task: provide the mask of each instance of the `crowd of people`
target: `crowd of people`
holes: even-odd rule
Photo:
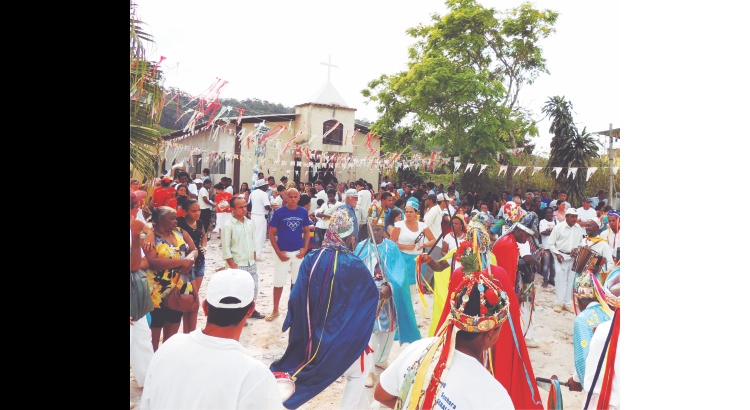
[[[542,287],[555,286],[554,314],[574,314],[574,368],[565,384],[571,391],[589,391],[585,408],[619,408],[619,356],[615,356],[619,331],[620,211],[611,207],[604,190],[573,205],[566,192],[516,188],[513,192],[459,192],[453,184],[390,182],[387,177],[377,187],[362,179],[348,183],[314,181],[303,183],[257,173],[251,183],[243,182],[235,192],[231,178],[223,177],[214,184],[207,168],[198,176],[182,171],[159,179],[149,194],[138,180],[131,180],[131,271],[146,271],[154,309],[136,322],[131,316],[131,364],[138,386],[144,388],[140,408],[298,408],[343,375],[347,383],[339,406],[343,409],[371,408],[365,388],[374,388],[373,398],[390,408],[544,408],[527,350],[540,347],[534,338],[535,275],[542,275]],[[291,288],[282,330],[289,331],[289,344],[283,356],[268,367],[248,356],[238,340],[249,319],[273,321],[282,316],[281,298],[285,285]],[[171,291],[197,296],[205,275],[206,242],[214,236],[219,240],[224,267],[209,279],[205,298],[186,312],[167,303]],[[425,303],[424,295],[432,294],[432,322],[426,338],[419,333],[414,312],[415,294]],[[261,274],[273,276],[272,310],[264,314],[255,310]],[[257,264],[267,241],[273,249],[272,272],[258,272]],[[292,394],[283,394],[275,387],[281,378],[295,385]],[[207,325],[202,329],[196,328],[199,307],[207,314]],[[406,346],[397,357],[389,357],[395,341]],[[191,402],[178,393],[187,386],[195,394]],[[188,381],[184,375],[195,368],[201,376]],[[385,369],[376,382],[373,367]],[[461,393],[471,387],[472,395]]]

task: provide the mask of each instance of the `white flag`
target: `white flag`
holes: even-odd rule
[[[478,175],[482,175],[481,174],[485,169],[488,166],[486,165],[481,165]]]
[[[560,173],[562,169],[562,167],[554,167],[552,171],[556,173],[556,177],[559,177]]]
[[[533,167],[533,170],[531,175],[533,176],[534,174],[535,173],[543,168],[541,167]]]
[[[619,167],[613,167],[612,170],[612,175],[616,175],[619,169]]]
[[[575,178],[578,168],[576,167],[569,167],[568,170],[568,174],[567,176],[569,179],[572,173],[573,178]]]
[[[514,175],[518,174],[519,172],[523,172],[526,168],[525,166],[520,166],[516,168],[514,172]]]
[[[596,167],[589,167],[587,170],[586,181],[588,181],[590,177],[598,168]]]
[[[467,172],[473,169],[474,164],[471,163],[467,163],[467,164],[466,168],[464,172]]]
[[[498,176],[503,173],[508,171],[507,170],[508,166],[506,165],[501,165],[499,168]]]
[[[460,166],[462,164],[459,162],[455,162],[454,160],[454,172],[456,172]]]

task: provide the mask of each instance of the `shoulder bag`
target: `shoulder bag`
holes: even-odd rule
[[[133,322],[139,320],[154,308],[151,296],[151,292],[146,274],[143,270],[130,273],[130,315],[132,318]]]

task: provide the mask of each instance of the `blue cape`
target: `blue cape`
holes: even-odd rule
[[[391,285],[396,311],[397,327],[395,339],[401,344],[408,343],[421,339],[421,335],[417,325],[411,297],[410,286],[406,283],[409,273],[407,266],[402,253],[398,248],[397,244],[391,240],[384,238],[382,243],[378,247],[378,251],[381,259],[385,265],[385,272]],[[368,252],[375,252],[369,239],[359,243],[355,249],[354,255],[360,255],[360,258],[365,258]],[[368,249],[362,250],[365,246]],[[413,278],[413,271],[411,275]]]
[[[297,370],[294,394],[282,404],[289,409],[296,409],[320,393],[345,372],[367,348],[376,314],[379,292],[370,273],[363,262],[349,252],[322,248],[306,255],[300,266],[298,279],[292,289],[288,305],[288,312],[281,331],[290,329],[288,346],[283,356],[271,364],[270,369],[274,372],[287,372],[294,376]],[[308,315],[313,335],[309,338]]]

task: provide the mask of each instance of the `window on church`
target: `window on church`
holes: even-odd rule
[[[332,128],[339,121],[333,120],[327,120],[323,125],[323,135],[327,134],[321,143],[326,144],[343,145],[343,124],[339,124],[334,130],[328,133]]]

